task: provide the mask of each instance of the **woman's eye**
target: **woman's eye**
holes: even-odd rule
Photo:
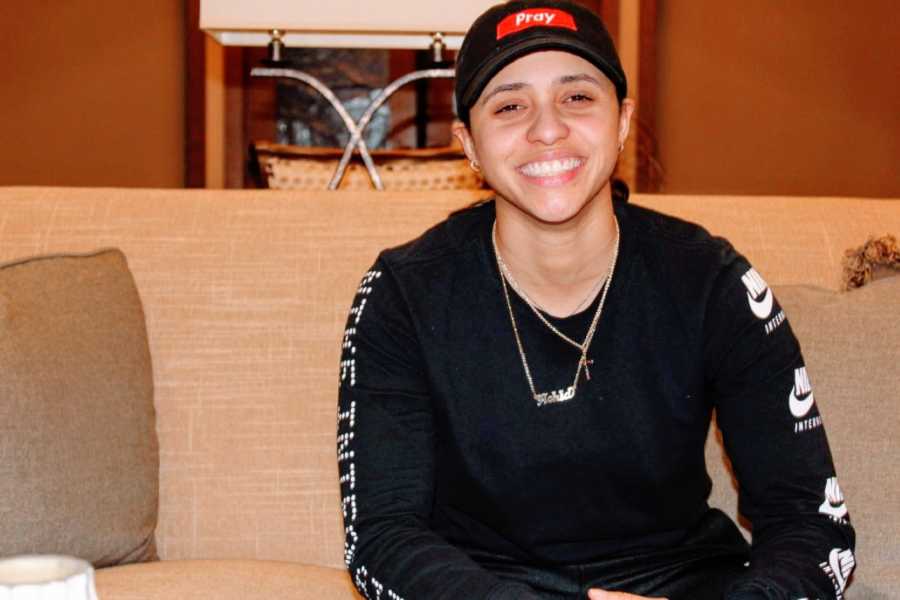
[[[494,113],[497,114],[508,112],[513,112],[521,108],[521,105],[515,104],[507,104],[499,107]]]
[[[574,103],[588,102],[593,99],[584,94],[571,94],[567,99],[568,102],[576,102]]]

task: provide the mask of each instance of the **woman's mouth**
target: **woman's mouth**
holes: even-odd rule
[[[542,185],[557,185],[571,180],[577,173],[579,168],[584,164],[584,160],[579,158],[564,158],[550,160],[529,162],[517,168],[520,173]]]

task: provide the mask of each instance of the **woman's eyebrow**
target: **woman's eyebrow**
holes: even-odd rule
[[[510,91],[518,91],[530,85],[523,82],[513,82],[515,83],[510,83],[498,85],[489,92],[483,95],[479,103],[483,105],[486,103],[489,98],[499,93]]]
[[[586,73],[581,73],[579,74],[567,75],[560,77],[557,81],[561,84],[566,84],[576,82],[588,82],[593,83],[598,86],[602,86],[602,83],[596,78]]]

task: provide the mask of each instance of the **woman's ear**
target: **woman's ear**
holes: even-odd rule
[[[477,154],[475,151],[475,146],[471,134],[465,124],[456,118],[451,125],[451,132],[458,140],[462,147],[464,152],[469,160],[477,164],[478,163]]]
[[[620,109],[618,132],[618,137],[619,147],[622,148],[627,140],[630,128],[630,124],[635,108],[635,101],[629,98],[624,98],[621,104]]]

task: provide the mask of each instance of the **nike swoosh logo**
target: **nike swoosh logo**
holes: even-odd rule
[[[749,292],[747,294],[748,302],[753,313],[756,317],[762,320],[768,318],[772,311],[773,305],[774,297],[769,288],[766,288],[765,292],[760,300],[755,299]]]
[[[802,418],[809,412],[814,402],[814,393],[811,392],[805,399],[801,399],[797,398],[794,387],[792,388],[789,397],[789,409],[793,416],[797,418]]]
[[[855,560],[852,554],[849,550],[841,551],[836,548],[831,550],[829,557],[829,565],[842,593],[846,587],[847,579],[855,564]]]

